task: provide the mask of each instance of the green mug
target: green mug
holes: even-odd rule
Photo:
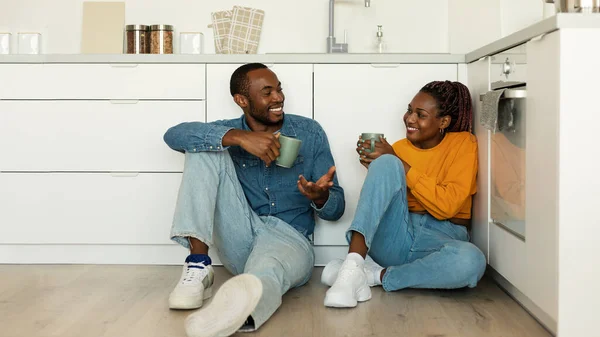
[[[281,146],[279,150],[280,154],[276,161],[276,165],[281,167],[288,168],[292,167],[298,155],[299,151],[302,141],[296,138],[280,135],[279,140]]]
[[[380,141],[380,138],[385,136],[381,133],[362,133],[361,135],[361,139],[364,140],[370,140],[371,142],[370,146],[371,145],[370,149],[365,149],[366,152],[374,152],[375,150],[375,143]]]

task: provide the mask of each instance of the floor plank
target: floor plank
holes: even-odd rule
[[[168,266],[46,265],[41,266],[23,265],[0,265],[0,327],[6,337],[52,336],[71,337],[106,337],[110,336],[149,337],[184,336],[183,321],[191,311],[174,311],[167,308],[168,294],[179,279],[181,267]],[[261,337],[274,336],[297,337],[316,336],[350,336],[473,337],[486,336],[490,337],[551,336],[547,331],[489,279],[484,278],[476,289],[442,290],[405,290],[388,294],[379,287],[373,289],[373,298],[353,309],[336,309],[323,307],[323,299],[327,288],[319,282],[322,268],[316,268],[311,280],[307,285],[290,291],[284,298],[282,307],[257,333],[239,335]],[[216,267],[216,285],[220,286],[231,275],[221,267]]]

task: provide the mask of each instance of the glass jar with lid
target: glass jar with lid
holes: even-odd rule
[[[173,54],[173,26],[169,25],[152,25],[150,29],[150,53],[155,54]]]
[[[145,25],[126,25],[126,54],[144,54],[149,53],[149,26]]]

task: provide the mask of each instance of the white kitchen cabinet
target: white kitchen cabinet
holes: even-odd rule
[[[0,100],[0,133],[4,141],[0,142],[0,171],[152,171],[183,172],[183,156],[169,148],[163,141],[163,135],[168,128],[183,121],[194,120],[204,120],[204,101],[81,101]]]
[[[521,71],[510,76],[509,80],[527,82],[524,115],[526,141],[524,179],[526,207],[524,211],[525,230],[523,239],[495,222],[490,222],[488,260],[495,273],[491,273],[501,285],[551,331],[557,332],[559,294],[558,283],[558,241],[560,205],[559,188],[562,174],[559,169],[559,141],[560,127],[559,118],[563,96],[560,83],[564,83],[561,74],[559,31],[527,43],[526,56],[527,64],[520,67]],[[496,204],[504,200],[499,196],[492,195],[493,178],[508,168],[496,165],[490,156],[495,153],[489,149],[494,139],[489,137],[490,132],[479,126],[479,116],[482,109],[478,94],[488,91],[483,82],[479,85],[474,71],[482,67],[484,60],[469,63],[470,86],[476,104],[475,115],[475,130],[479,143],[480,170],[478,180],[478,191],[474,205],[473,241],[479,246],[485,240],[483,231],[477,232],[478,227],[484,228],[483,205],[487,203],[486,213],[489,218]],[[482,168],[482,162],[495,165],[493,170]],[[493,73],[489,76],[491,82],[499,79]],[[499,68],[491,66],[492,72],[496,72]],[[503,132],[497,132],[493,137],[501,136]],[[516,167],[510,167],[518,174]]]
[[[478,159],[477,192],[474,196],[472,209],[471,236],[471,241],[489,258],[489,224],[490,220],[489,212],[490,204],[489,195],[490,177],[489,154],[490,132],[479,124],[482,106],[479,95],[490,90],[490,57],[468,64],[468,85],[470,93],[472,97],[474,134],[477,138],[478,146]]]
[[[312,99],[313,93],[313,86],[312,82],[313,68],[313,64],[275,64],[271,65],[267,64],[271,70],[275,73],[282,84],[283,92],[285,96],[284,110],[286,113],[298,115],[309,118],[313,117]],[[235,104],[230,93],[230,79],[232,74],[241,64],[209,64],[207,67],[207,122],[224,119],[231,119],[240,117],[243,113],[240,107]]]
[[[182,173],[142,173],[136,174],[84,173],[9,173],[1,172],[0,180],[0,244],[171,244],[169,237],[178,190]]]
[[[559,200],[558,195],[560,178],[559,173],[559,116],[562,102],[558,84],[562,82],[560,71],[561,67],[559,37],[557,32],[546,35],[540,41],[530,41],[527,45],[528,69],[526,109],[526,131],[527,139],[526,162],[526,203],[526,256],[528,276],[524,293],[556,322],[558,318],[558,228]],[[569,107],[569,117],[574,118],[573,110]],[[591,119],[588,123],[594,123]]]
[[[353,219],[363,181],[366,175],[366,169],[359,162],[355,149],[359,135],[364,132],[373,132],[384,133],[390,144],[405,137],[405,126],[403,122],[403,116],[408,105],[414,96],[426,83],[436,80],[457,80],[457,64],[357,64],[337,65],[316,64],[314,68],[314,117],[322,126],[327,134],[337,169],[337,176],[341,185],[345,191],[346,208],[343,217],[335,223],[318,219],[314,240],[315,245],[346,245],[345,234]]]
[[[546,229],[551,237],[557,236],[559,249],[558,260],[559,271],[557,276],[559,288],[558,336],[573,336],[598,335],[598,304],[600,300],[600,269],[598,265],[598,238],[600,234],[599,200],[600,182],[598,175],[600,171],[600,151],[598,147],[598,82],[600,78],[600,69],[597,65],[600,46],[596,41],[600,41],[600,29],[563,29],[542,38],[538,46],[532,42],[529,47],[540,54],[540,59],[548,56],[540,53],[556,49],[556,43],[560,46],[547,65],[552,67],[552,76],[560,77],[560,82],[545,82],[544,88],[551,91],[544,96],[551,95],[556,86],[560,85],[560,96],[551,100],[559,106],[558,135],[553,129],[551,135],[559,140],[558,169],[558,186],[551,186],[558,189],[558,209],[552,212],[558,219],[558,228],[553,228],[551,223]],[[554,119],[556,106],[551,111]],[[558,60],[560,66],[554,67]]]
[[[0,83],[0,99],[188,99],[197,100],[205,98],[205,64],[0,64],[0,72],[2,76]]]

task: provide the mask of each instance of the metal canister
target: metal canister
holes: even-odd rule
[[[173,54],[173,26],[169,25],[152,25],[150,28],[150,54]]]
[[[149,44],[149,26],[145,25],[126,25],[126,54],[145,54],[150,52]]]

